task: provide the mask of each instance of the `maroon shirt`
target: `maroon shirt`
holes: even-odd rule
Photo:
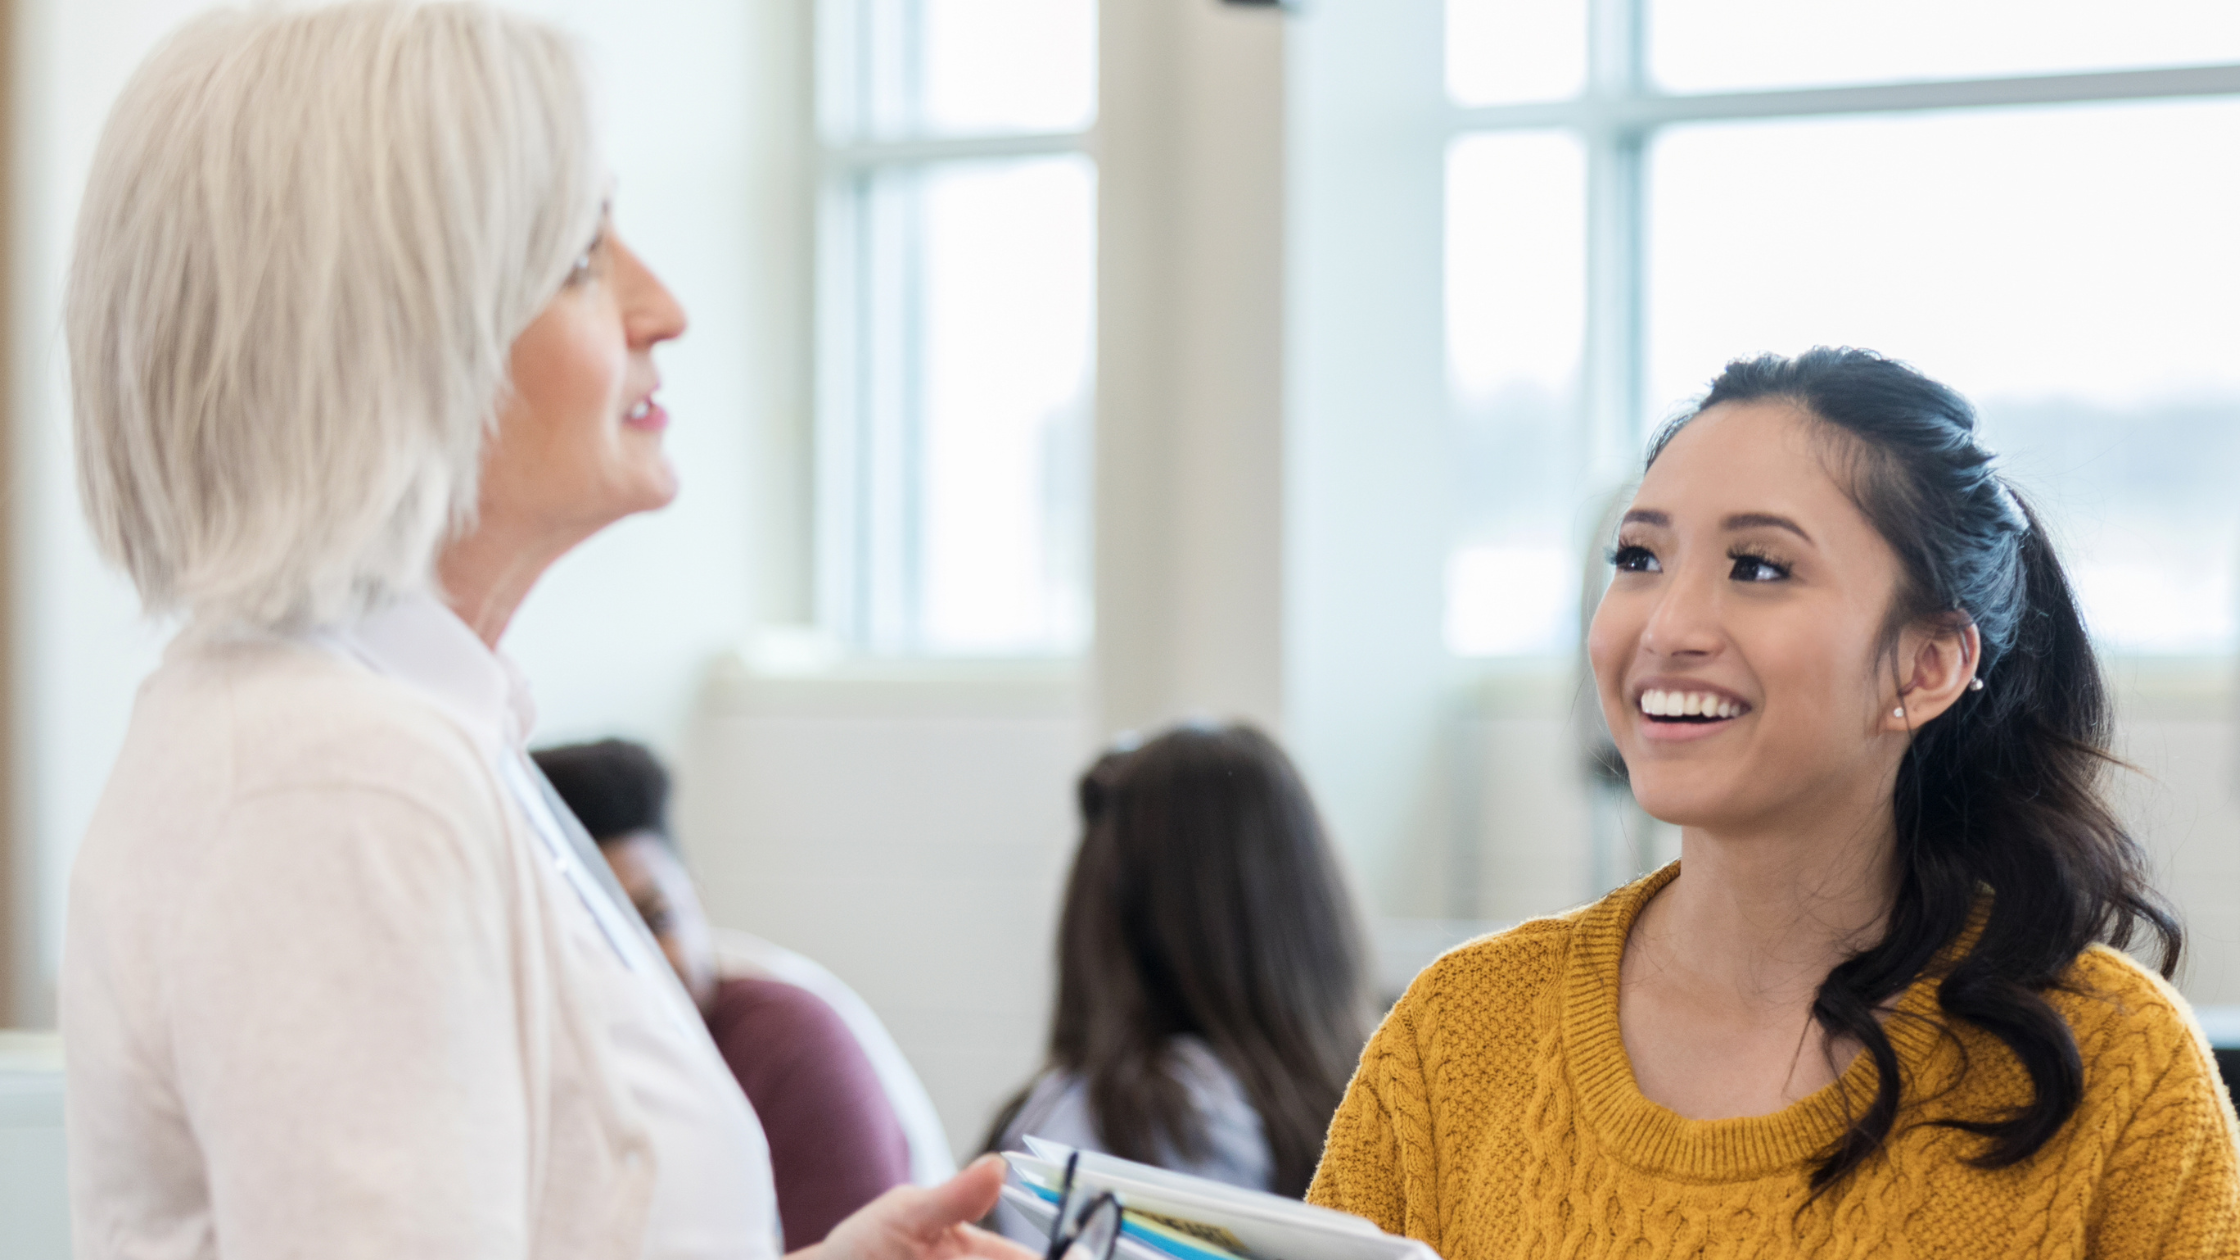
[[[708,1021],[713,1038],[753,1107],[766,1134],[786,1248],[791,1250],[821,1242],[835,1224],[886,1190],[910,1180],[908,1141],[871,1063],[838,1013],[808,990],[777,980],[733,979],[720,982]]]

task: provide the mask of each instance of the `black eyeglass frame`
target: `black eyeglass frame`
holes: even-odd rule
[[[1051,1227],[1050,1241],[1044,1260],[1065,1260],[1066,1254],[1090,1232],[1100,1213],[1109,1212],[1111,1232],[1094,1255],[1086,1260],[1113,1260],[1122,1231],[1121,1226],[1125,1203],[1117,1192],[1106,1190],[1094,1196],[1069,1223],[1069,1219],[1080,1152],[1069,1154]]]

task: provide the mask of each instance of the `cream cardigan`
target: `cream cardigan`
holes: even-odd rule
[[[284,640],[216,645],[179,642],[141,691],[125,745],[75,864],[62,981],[74,1233],[80,1257],[272,1257],[634,1257],[643,1249],[654,1175],[649,1139],[581,985],[571,984],[559,899],[567,895],[468,733],[421,693],[316,648]]]

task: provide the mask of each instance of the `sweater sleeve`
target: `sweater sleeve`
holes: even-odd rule
[[[779,1207],[789,1250],[820,1243],[836,1224],[889,1189],[910,1181],[909,1143],[869,1059],[840,1016],[811,991],[777,980],[733,979],[721,984],[709,1025],[723,1055],[759,1117],[768,1140]]]
[[[2180,1257],[2240,1257],[2240,1152],[2233,1108],[2214,1063],[2197,1032],[2181,1026],[2177,1052],[2158,1080],[2141,1097],[2130,1121],[2108,1157],[2099,1197],[2101,1208],[2092,1228],[2091,1255],[2108,1260],[2176,1260]]]
[[[1439,1250],[1435,1154],[1432,1147],[1427,1087],[1406,1002],[1389,1016],[1371,1040],[1331,1126],[1324,1153],[1307,1196],[1309,1202],[1364,1217],[1388,1232],[1415,1238]]]
[[[180,1095],[205,1162],[216,1248],[231,1260],[305,1256],[499,1260],[526,1255],[533,1169],[520,1007],[500,860],[469,820],[372,788],[281,791],[237,803],[189,886],[180,890],[164,968]]]

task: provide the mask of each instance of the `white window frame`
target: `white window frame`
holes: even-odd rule
[[[1444,142],[1503,132],[1564,131],[1576,137],[1587,155],[1587,267],[1580,417],[1590,479],[1614,484],[1633,472],[1657,415],[1647,391],[1646,153],[1658,130],[1687,124],[1897,114],[2026,106],[2240,97],[2240,64],[1906,81],[1708,93],[1671,93],[1657,88],[1650,74],[1645,22],[1649,0],[1588,0],[1588,80],[1579,95],[1558,101],[1462,106],[1442,92]],[[1468,710],[1473,721],[1572,720],[1576,659],[1525,655],[1455,658],[1474,688]],[[2123,656],[2125,721],[2225,707],[2231,694],[2230,657]],[[1610,797],[1593,806],[1589,881],[1596,893],[1662,863],[1678,834],[1639,815],[1622,822],[1609,806],[1631,798]],[[1446,842],[1447,913],[1474,924],[1480,906],[1485,784],[1465,771],[1454,779],[1456,827]],[[1583,592],[1583,611],[1590,612],[1598,591]]]
[[[910,523],[920,503],[918,382],[905,372],[900,379],[874,380],[867,348],[875,337],[913,337],[913,329],[876,328],[880,306],[868,289],[873,271],[866,258],[875,241],[861,219],[872,183],[890,172],[964,162],[1076,155],[1095,163],[1096,124],[1073,131],[961,135],[893,140],[865,139],[860,113],[867,76],[901,71],[877,64],[880,52],[862,32],[866,11],[880,0],[817,0],[815,154],[817,172],[814,352],[816,357],[812,582],[816,624],[857,655],[944,660],[923,642],[920,540]],[[914,68],[917,59],[902,55],[895,64]]]
[[[1558,101],[1480,106],[1451,105],[1446,126],[1450,142],[1472,134],[1564,130],[1578,137],[1587,155],[1587,297],[1581,380],[1590,470],[1614,474],[1636,458],[1651,419],[1646,395],[1644,155],[1654,134],[1662,128],[1696,123],[1848,116],[2044,105],[2240,96],[2240,63],[2040,75],[1949,79],[1714,93],[1668,93],[1656,88],[1649,72],[1646,27],[1648,0],[1588,0],[1588,79],[1580,96]]]

